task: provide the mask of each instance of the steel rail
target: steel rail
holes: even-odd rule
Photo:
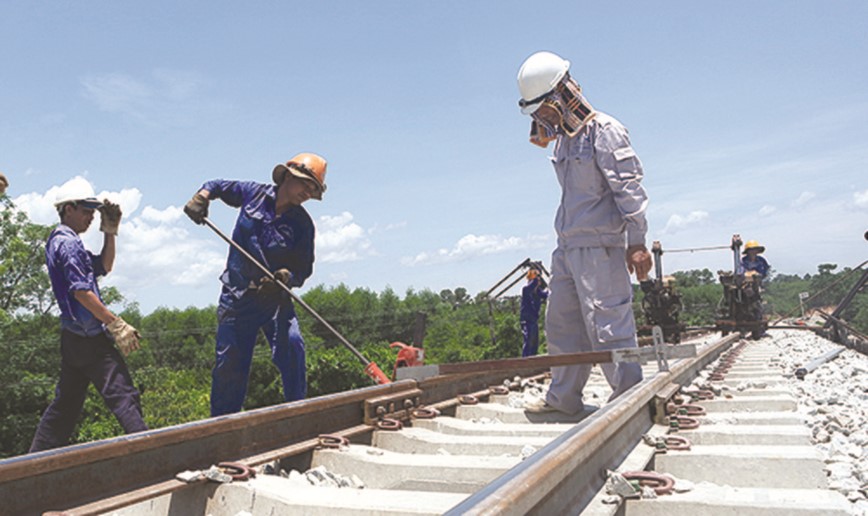
[[[319,434],[343,434],[361,439],[376,428],[367,420],[366,411],[372,400],[387,398],[418,397],[418,406],[442,403],[444,407],[454,407],[454,399],[459,394],[475,392],[482,396],[491,385],[503,385],[505,372],[479,374],[444,376],[424,381],[406,380],[257,409],[235,414],[0,460],[0,500],[4,500],[0,514],[28,515],[60,510],[77,515],[105,513],[163,494],[186,489],[201,489],[197,484],[183,484],[173,479],[176,473],[192,469],[207,469],[210,465],[226,461],[242,462],[251,466],[306,453]],[[528,372],[536,375],[542,370]]]
[[[239,413],[190,423],[0,460],[0,500],[4,500],[2,510],[12,514],[38,514],[48,510],[64,509],[123,494],[135,488],[156,484],[172,479],[177,472],[190,469],[207,469],[210,465],[263,453],[327,433],[334,433],[363,423],[364,402],[371,397],[395,394],[415,389],[415,381],[402,381]]]
[[[652,425],[652,402],[656,394],[666,389],[672,383],[686,385],[707,365],[739,339],[739,334],[732,334],[710,344],[700,351],[697,357],[674,362],[669,373],[659,373],[628,390],[616,402],[606,405],[511,470],[451,509],[448,515],[489,515],[564,514],[580,512],[605,483],[604,470],[618,465]]]
[[[259,409],[111,439],[32,454],[0,461],[0,498],[9,514],[37,514],[53,510],[79,515],[105,513],[164,495],[183,491],[183,497],[205,495],[213,486],[206,483],[185,484],[173,478],[176,473],[190,469],[206,469],[217,462],[232,461],[254,466],[278,460],[303,463],[316,446],[316,437],[321,434],[338,434],[365,442],[376,427],[370,416],[379,408],[376,404],[389,405],[394,399],[405,403],[398,411],[409,417],[409,408],[431,406],[447,412],[456,408],[458,395],[470,393],[483,400],[491,393],[489,386],[504,384],[505,371],[485,373],[446,375],[422,381],[408,380]],[[605,418],[605,426],[620,425],[620,420],[612,410],[642,412],[629,404],[618,402],[605,407],[591,419]],[[646,384],[658,385],[652,378],[624,394],[624,399],[634,400],[636,396],[644,396]],[[710,360],[709,349],[723,346],[718,343],[705,347],[692,362],[703,363]],[[598,435],[598,447],[611,450],[614,445]],[[641,427],[649,414],[633,418]],[[685,367],[680,360],[673,369],[677,373]],[[551,500],[558,500],[558,490],[550,491]],[[545,368],[522,373],[542,374]],[[622,450],[628,448],[618,444],[613,448]],[[635,421],[633,434],[639,431]],[[548,502],[539,507],[555,506]]]

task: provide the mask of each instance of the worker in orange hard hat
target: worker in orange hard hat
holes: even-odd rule
[[[754,271],[759,274],[764,280],[767,276],[771,266],[760,254],[765,251],[765,247],[760,245],[757,240],[749,240],[745,245],[743,252],[744,256],[742,257],[741,264],[745,272],[750,271]]]
[[[545,282],[540,276],[539,269],[531,268],[527,273],[527,283],[522,289],[520,321],[523,339],[522,357],[536,356],[538,351],[539,341],[539,331],[538,324],[539,314],[542,302],[549,297]]]
[[[305,347],[292,301],[286,291],[267,276],[234,247],[230,247],[226,268],[220,279],[223,284],[218,309],[218,324],[216,348],[216,362],[212,372],[211,415],[216,416],[240,411],[244,402],[255,341],[258,331],[262,329],[272,349],[272,360],[281,373],[285,401],[304,399],[306,391]],[[214,180],[206,182],[183,209],[195,223],[204,223],[211,199],[219,199],[229,206],[241,208],[231,239],[271,271],[275,279],[291,287],[300,287],[313,272],[315,226],[302,204],[311,199],[321,200],[325,190],[326,160],[317,154],[301,153],[286,162],[276,165],[272,172],[273,185],[250,181]]]

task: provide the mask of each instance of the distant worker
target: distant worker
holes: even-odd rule
[[[143,420],[139,394],[135,387],[123,356],[139,348],[139,335],[133,327],[107,309],[101,298],[96,278],[108,274],[114,266],[116,238],[122,213],[119,206],[108,201],[98,202],[89,183],[85,179],[77,178],[62,186],[55,204],[61,222],[51,233],[46,244],[46,262],[51,283],[61,314],[61,369],[54,399],[44,413],[37,428],[30,450],[34,452],[64,446],[68,443],[81,412],[89,384],[93,384],[126,433],[145,431],[147,427]],[[101,213],[100,231],[104,234],[102,252],[97,256],[86,250],[79,235],[89,229],[96,209]]]
[[[220,278],[223,285],[217,313],[216,362],[212,372],[211,416],[240,412],[246,396],[248,380],[257,332],[263,331],[272,350],[272,360],[281,373],[285,401],[302,400],[306,394],[305,347],[292,301],[287,292],[271,280],[235,247],[230,248],[225,270]],[[314,224],[302,204],[311,198],[321,200],[325,190],[326,160],[316,154],[302,153],[275,167],[272,173],[273,185],[249,181],[213,180],[205,183],[187,204],[184,211],[194,222],[202,224],[207,216],[210,199],[219,199],[229,206],[241,208],[231,239],[270,270],[277,280],[291,287],[300,287],[312,273],[314,258]]]
[[[638,347],[632,307],[630,272],[635,271],[638,279],[645,279],[651,267],[651,256],[645,245],[647,196],[641,184],[643,171],[624,126],[611,116],[594,110],[584,97],[580,86],[569,74],[570,62],[550,52],[537,52],[523,63],[518,74],[521,112],[532,117],[530,141],[542,148],[555,141],[553,163],[562,194],[555,221],[557,246],[552,256],[550,291],[545,326],[549,355]],[[558,411],[574,414],[583,409],[583,390],[591,371],[591,365],[552,367],[552,381],[546,397],[525,407],[528,412]],[[602,370],[613,391],[611,400],[642,380],[641,366],[634,363],[602,364]]]
[[[746,243],[743,253],[744,255],[741,260],[741,265],[745,272],[754,271],[759,274],[762,279],[766,278],[770,269],[770,266],[764,257],[760,256],[766,249],[755,240],[751,240]]]
[[[538,353],[539,337],[538,321],[541,304],[548,296],[548,292],[544,281],[540,276],[539,271],[535,268],[531,268],[527,273],[528,282],[522,289],[520,323],[523,336],[523,340],[522,357],[534,356]]]
[[[6,177],[3,173],[0,173],[0,195],[3,195],[9,185],[8,181]]]

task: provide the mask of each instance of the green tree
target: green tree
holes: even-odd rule
[[[3,394],[0,398],[0,458],[26,453],[41,415],[54,395],[54,389],[60,367],[59,338],[59,323],[57,317],[49,314],[20,314],[13,317],[0,313],[0,353],[4,358],[0,366],[0,383]]]
[[[53,228],[30,222],[24,213],[17,210],[9,198],[2,195],[0,202],[3,208],[0,212],[0,310],[10,312],[22,310],[27,312],[45,314],[49,312],[55,303],[50,287],[50,282],[45,266],[44,244]]]

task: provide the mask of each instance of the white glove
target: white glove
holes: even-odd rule
[[[106,326],[108,330],[114,339],[116,345],[125,357],[131,352],[139,349],[139,342],[140,336],[136,329],[127,323],[122,318],[118,317]]]

